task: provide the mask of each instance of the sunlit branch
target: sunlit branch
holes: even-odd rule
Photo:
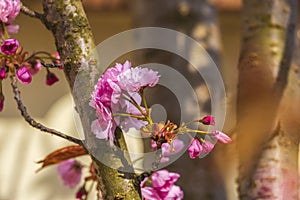
[[[20,92],[17,85],[17,80],[15,76],[10,76],[11,80],[11,84],[13,91],[14,95],[14,99],[16,100],[18,107],[18,108],[21,112],[21,114],[26,121],[31,126],[44,132],[46,132],[54,135],[60,137],[69,141],[77,144],[83,146],[83,142],[80,140],[71,136],[67,135],[63,133],[47,127],[38,122],[31,117],[28,113],[26,108],[23,103],[21,99]]]

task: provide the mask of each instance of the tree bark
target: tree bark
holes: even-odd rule
[[[106,143],[97,139],[91,131],[90,125],[95,116],[93,109],[89,105],[89,100],[97,80],[100,76],[100,71],[94,63],[97,59],[93,53],[95,46],[91,29],[83,8],[81,0],[43,0],[43,5],[44,13],[41,19],[45,25],[53,34],[58,52],[60,53],[64,68],[65,75],[73,92],[73,97],[76,105],[76,109],[80,116],[84,131],[85,139],[85,146],[89,151],[94,162],[94,166],[98,177],[98,187],[101,191],[98,196],[98,199],[124,199],[129,200],[136,199],[140,199],[139,188],[135,187],[133,179],[121,173],[119,173],[117,169],[113,169],[105,165],[98,160],[94,155],[102,155],[107,157],[111,163],[120,165],[123,164],[121,160],[111,155],[107,155],[102,151],[108,148]],[[127,148],[123,137],[119,137],[119,142],[123,148]],[[80,72],[80,78],[77,76]]]
[[[220,67],[220,63],[221,45],[217,17],[217,13],[214,6],[211,1],[207,0],[200,1],[190,0],[181,1],[179,0],[133,0],[131,5],[133,9],[134,22],[134,26],[140,27],[149,26],[169,28],[187,34],[202,45],[207,51],[217,66]],[[185,193],[185,199],[218,199],[222,200],[226,199],[225,181],[222,172],[227,173],[224,166],[224,161],[219,167],[220,157],[224,157],[224,150],[222,145],[222,151],[215,152],[202,159],[191,160],[187,154],[184,155],[178,160],[168,167],[171,171],[179,172],[182,176],[178,182]],[[197,94],[201,115],[209,114],[211,112],[210,101],[210,97],[205,84],[202,78],[192,66],[177,55],[172,55],[167,52],[163,52],[158,50],[143,50],[142,54],[139,58],[141,63],[162,63],[175,69],[185,76]],[[158,103],[163,105],[168,114],[168,118],[177,124],[180,123],[178,118],[179,114],[176,109],[178,105],[171,94],[161,88],[152,90],[148,97],[150,104]],[[184,49],[192,56],[194,50],[184,45],[177,47]],[[191,116],[195,116],[195,110],[191,109],[189,113],[185,107],[185,111]],[[189,96],[186,96],[184,101],[188,102]],[[219,152],[223,156],[217,156]],[[183,105],[188,105],[188,103],[183,103]],[[208,66],[199,66],[203,68]],[[217,90],[219,88],[213,87]]]
[[[298,151],[299,122],[295,120],[299,115],[292,110],[291,103],[299,100],[299,91],[293,70],[291,70],[291,62],[293,54],[296,32],[298,2],[294,0],[269,0],[265,1],[253,0],[244,0],[243,17],[244,22],[243,39],[239,64],[239,76],[237,106],[237,124],[239,160],[239,193],[240,199],[298,199],[298,161],[297,157]],[[296,95],[290,96],[293,91]]]

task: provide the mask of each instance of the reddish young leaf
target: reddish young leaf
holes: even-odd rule
[[[47,155],[45,159],[37,162],[38,163],[42,163],[42,166],[35,172],[38,172],[44,168],[50,165],[57,164],[63,161],[80,156],[88,154],[86,150],[81,146],[77,145],[71,145],[73,146],[68,146],[57,150]]]

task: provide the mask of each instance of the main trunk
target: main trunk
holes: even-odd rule
[[[298,96],[291,96],[291,86],[296,84],[293,73],[290,69],[295,40],[297,13],[297,1],[293,0],[269,0],[265,1],[255,0],[244,0],[243,18],[244,22],[243,38],[239,66],[239,75],[237,109],[237,120],[238,144],[240,168],[239,175],[239,189],[240,199],[298,199],[298,181],[297,164],[298,140],[296,140],[299,129],[299,125],[294,120],[297,116],[295,112],[291,112],[291,104]],[[300,93],[293,88],[294,92]]]
[[[129,200],[136,199],[140,199],[139,188],[135,188],[133,180],[127,176],[125,177],[123,173],[119,173],[117,169],[113,169],[105,165],[97,159],[95,155],[102,155],[106,144],[98,139],[91,133],[90,126],[92,121],[95,116],[93,109],[88,105],[91,93],[98,78],[100,70],[93,64],[96,60],[92,53],[95,46],[91,29],[84,11],[81,0],[55,0],[43,0],[44,15],[42,20],[46,27],[51,30],[55,39],[56,46],[61,56],[62,61],[64,65],[64,72],[72,91],[76,106],[76,109],[80,116],[84,131],[85,139],[84,144],[93,156],[95,170],[98,176],[98,187],[100,190],[98,199],[125,199]],[[113,156],[106,155],[112,164],[120,163],[121,161]],[[123,137],[120,137],[119,143],[125,148],[127,148]],[[81,74],[79,78],[77,76],[79,72]]]

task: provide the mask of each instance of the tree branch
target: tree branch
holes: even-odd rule
[[[14,95],[14,99],[16,100],[18,107],[18,108],[21,112],[21,114],[26,121],[31,126],[44,132],[46,132],[57,136],[79,145],[83,146],[83,145],[82,141],[78,139],[60,132],[53,129],[51,129],[34,120],[28,113],[26,108],[22,102],[19,89],[18,88],[17,84],[17,80],[15,76],[10,76],[11,80],[11,84],[13,91]]]
[[[22,3],[21,4],[21,12],[26,15],[37,19],[41,19],[42,14],[41,14],[37,12],[32,10],[26,6]]]

